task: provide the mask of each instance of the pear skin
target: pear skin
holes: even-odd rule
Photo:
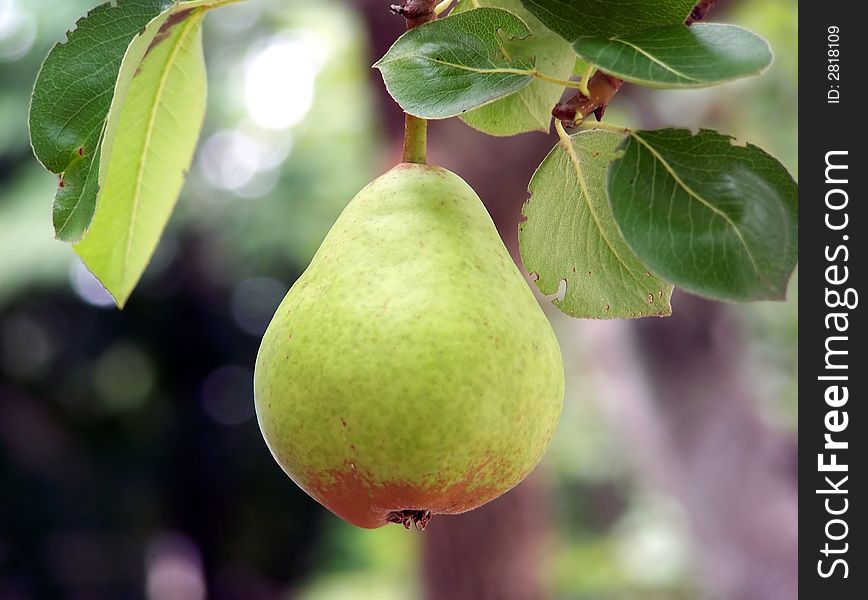
[[[484,504],[519,484],[540,460],[556,429],[563,401],[564,378],[561,354],[552,328],[502,242],[488,214],[475,192],[458,175],[434,166],[403,163],[363,188],[341,214],[307,269],[286,294],[264,336],[257,359],[254,384],[257,418],[267,444],[280,466],[307,493],[338,516],[359,527],[374,528],[391,521],[424,526],[431,514],[459,514]]]

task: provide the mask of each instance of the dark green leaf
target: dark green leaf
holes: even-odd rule
[[[686,130],[633,131],[623,146],[624,156],[612,163],[609,171],[608,188],[613,214],[628,244],[656,273],[689,291],[713,298],[740,301],[783,298],[789,278],[797,261],[797,185],[785,168],[775,159],[756,146],[735,144],[730,137],[705,129],[695,135]]]
[[[702,87],[760,73],[771,63],[772,54],[768,45],[763,39],[749,31],[736,26],[719,24],[695,24],[689,28],[681,23],[614,38],[584,37],[574,41],[574,49],[578,55],[607,73],[631,82],[652,87]]]
[[[405,111],[421,118],[432,119],[452,117],[520,90],[532,81],[535,64],[533,60],[508,56],[504,49],[504,40],[528,37],[530,30],[521,19],[505,10],[490,8],[480,8],[427,23],[404,33],[374,66],[381,71],[387,90]]]
[[[609,38],[628,35],[647,29],[684,22],[694,6],[697,0],[617,0],[521,0],[525,7],[549,28],[571,43],[582,37]]]
[[[121,62],[133,38],[144,30],[145,26],[174,3],[170,0],[120,0],[116,6],[104,4],[94,9],[69,33],[67,42],[56,45],[48,55],[38,76],[33,93],[29,119],[32,145],[36,156],[45,167],[55,173],[62,174],[70,170],[56,199],[54,217],[57,237],[68,240],[78,239],[90,221],[96,202],[97,185],[89,170],[99,165],[99,144],[114,94]]]
[[[565,298],[553,302],[570,316],[601,319],[667,315],[672,312],[669,302],[672,286],[653,274],[629,248],[622,237],[612,216],[606,193],[606,170],[624,136],[604,131],[586,131],[561,140],[540,165],[529,185],[531,198],[522,209],[527,219],[520,227],[519,238],[522,259],[528,271],[539,275],[535,283],[544,294],[555,294],[562,280],[566,281]]]
[[[101,153],[97,151],[91,155],[79,157],[73,160],[64,172],[55,196],[52,217],[56,238],[65,241],[74,241],[79,239],[90,223],[92,219],[99,188],[99,160]]]

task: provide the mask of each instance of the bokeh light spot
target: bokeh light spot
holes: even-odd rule
[[[26,55],[33,46],[36,38],[37,28],[32,16],[21,11],[17,0],[0,0],[0,62],[11,62],[19,59]]]
[[[146,551],[146,596],[148,600],[204,600],[207,591],[204,577],[200,552],[195,543],[188,536],[175,532],[169,532],[153,537]]]
[[[245,280],[237,286],[232,295],[232,314],[237,325],[244,331],[258,337],[264,333],[279,304],[287,292],[287,287],[282,283],[274,279],[258,277]]]
[[[266,194],[274,187],[274,178],[270,178],[271,183],[262,190],[262,185],[256,185],[256,178],[261,172],[274,170],[283,163],[291,149],[291,137],[287,136],[278,143],[268,143],[240,130],[223,130],[212,135],[205,142],[201,151],[200,164],[204,175],[209,184],[216,188],[233,191],[245,196],[256,197]],[[246,188],[250,188],[250,193],[243,193]]]
[[[88,304],[98,307],[109,307],[114,306],[115,302],[108,292],[96,278],[93,274],[91,274],[80,260],[77,260],[72,263],[70,271],[70,281],[74,291],[78,297]]]
[[[321,47],[309,38],[298,36],[281,36],[273,39],[263,48],[253,51],[246,60],[244,89],[245,101],[249,115],[257,124],[265,128],[278,130],[288,128],[300,122],[313,105],[316,77],[323,60]]]
[[[93,375],[95,390],[106,408],[112,411],[130,410],[141,406],[154,388],[155,380],[154,367],[149,357],[140,349],[126,342],[119,342],[105,351],[96,364]]]

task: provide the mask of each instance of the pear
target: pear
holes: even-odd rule
[[[262,340],[255,371],[255,402],[258,421],[269,449],[284,471],[307,493],[338,516],[359,527],[375,528],[392,521],[423,528],[432,514],[459,514],[480,506],[516,486],[539,461],[554,433],[563,403],[563,366],[556,338],[527,283],[511,259],[480,199],[460,177],[442,168],[403,162],[362,189],[340,215],[307,269],[283,299]]]

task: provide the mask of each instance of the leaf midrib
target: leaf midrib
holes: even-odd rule
[[[127,241],[121,275],[122,282],[127,283],[132,245],[135,229],[136,218],[140,201],[145,169],[148,160],[149,152],[158,111],[161,105],[169,75],[180,51],[186,41],[193,26],[198,24],[201,18],[202,9],[197,9],[188,18],[183,30],[179,36],[172,51],[166,62],[166,68],[161,76],[149,118],[143,150],[135,185],[135,192],[127,235]]]
[[[488,68],[473,67],[466,65],[451,63],[446,61],[425,56],[418,56],[414,57],[405,55],[380,64],[396,63],[402,60],[416,60],[425,61],[464,71],[485,74],[508,74],[521,75],[529,77],[533,77],[536,73],[536,69],[520,69],[500,67]]]
[[[601,221],[595,209],[591,200],[591,196],[580,160],[575,151],[572,138],[568,138],[568,140],[561,140],[561,144],[565,149],[568,156],[574,168],[584,199],[601,237],[613,255],[618,261],[625,271],[636,281],[640,283],[640,289],[642,289],[641,280],[626,263],[619,253],[614,247],[604,232]]]
[[[762,277],[762,275],[751,250],[746,241],[741,231],[732,219],[725,213],[703,198],[682,180],[681,178],[659,152],[639,135],[637,131],[631,131],[630,135],[646,148],[651,154],[663,167],[678,185],[687,192],[688,196],[693,198],[698,201],[709,210],[722,219],[731,227],[742,246],[751,263],[756,273]]]
[[[670,72],[678,77],[691,81],[699,83],[704,82],[701,80],[687,75],[668,65],[640,47],[622,38],[614,37],[616,38],[609,38],[609,41],[619,43],[631,48],[647,58],[655,64]]]

